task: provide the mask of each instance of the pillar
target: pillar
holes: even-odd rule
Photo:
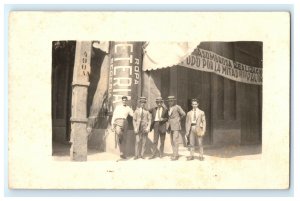
[[[87,96],[89,84],[90,63],[91,59],[91,42],[76,41],[75,59],[73,75],[72,90],[72,98],[71,123],[71,137],[70,142],[72,143],[70,151],[71,160],[76,161],[87,161],[87,132],[86,128],[87,120]]]

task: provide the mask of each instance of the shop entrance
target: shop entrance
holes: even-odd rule
[[[72,82],[74,63],[75,53],[76,41],[54,41],[52,45],[52,124],[53,132],[52,137],[53,141],[62,143],[67,144],[70,139],[71,125],[70,126],[71,108]]]
[[[230,80],[221,76],[212,73],[191,69],[181,66],[172,66],[174,67],[151,71],[144,77],[145,82],[149,82],[150,88],[145,87],[143,94],[147,96],[149,89],[150,96],[149,101],[152,106],[156,104],[153,101],[155,95],[160,94],[165,100],[168,95],[173,95],[177,97],[177,102],[187,113],[191,108],[191,99],[196,98],[199,100],[199,108],[205,112],[207,125],[206,134],[204,138],[204,144],[224,145],[261,144],[261,90],[262,86],[256,85],[251,85]],[[185,118],[182,122],[182,135],[185,131]]]

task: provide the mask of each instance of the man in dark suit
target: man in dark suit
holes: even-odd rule
[[[186,114],[180,106],[176,104],[175,103],[176,98],[173,96],[169,96],[168,99],[168,103],[169,107],[168,111],[169,119],[167,124],[167,128],[170,132],[171,136],[171,142],[173,151],[173,155],[171,159],[172,160],[178,160],[179,156],[178,151],[180,140],[181,121],[185,116]]]
[[[157,97],[156,100],[156,102],[157,106],[149,110],[149,111],[152,115],[152,122],[150,130],[154,129],[154,137],[153,141],[152,156],[148,159],[152,159],[156,157],[159,152],[159,156],[161,158],[163,157],[164,149],[164,145],[166,133],[166,123],[168,119],[168,113],[167,109],[163,107],[162,102],[163,104],[163,100],[161,97]],[[160,138],[160,146],[159,151],[157,147],[159,138]]]

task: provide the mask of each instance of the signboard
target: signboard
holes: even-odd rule
[[[245,83],[251,84],[262,85],[262,68],[255,67],[246,65],[221,56],[213,52],[205,50],[199,48],[194,51],[192,55],[190,55],[184,60],[177,65],[179,65],[197,70],[205,71],[214,73],[232,80]]]
[[[140,91],[142,60],[142,42],[112,42],[110,51],[111,57],[109,71],[108,91],[109,107],[109,112],[113,112],[114,108],[118,104],[122,101],[122,96],[127,96],[129,101],[128,100],[128,105],[135,109],[137,103],[138,97],[141,93]]]

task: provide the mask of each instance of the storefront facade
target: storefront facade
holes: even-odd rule
[[[214,73],[192,69],[178,64],[175,66],[165,67],[153,70],[141,71],[139,87],[136,91],[135,99],[139,96],[146,96],[148,99],[148,108],[155,106],[155,97],[160,96],[165,100],[169,95],[173,95],[177,97],[177,102],[186,112],[191,109],[190,102],[191,98],[198,98],[200,102],[199,107],[205,112],[207,121],[207,131],[204,143],[207,145],[238,145],[261,144],[262,135],[261,131],[262,105],[262,84],[252,84],[236,81]],[[66,51],[69,55],[67,60],[61,60],[53,63],[52,89],[53,101],[52,99],[53,127],[53,141],[68,141],[70,138],[70,127],[69,123],[71,107],[70,95],[72,90],[71,83],[74,61],[74,49]],[[201,42],[198,47],[215,53],[231,60],[262,69],[262,42]],[[91,116],[93,101],[95,95],[97,91],[97,86],[101,77],[102,68],[108,68],[111,63],[103,64],[104,57],[108,54],[98,49],[93,47],[91,53],[91,68],[86,106],[88,112],[87,116]],[[105,130],[109,125],[109,98],[100,105],[108,108],[102,108],[92,126],[97,131],[91,139],[90,144],[102,144],[101,140]],[[54,51],[53,55],[59,55],[58,51]],[[184,129],[184,119],[182,125]]]
[[[164,98],[171,94],[177,97],[177,103],[182,106],[185,111],[191,110],[190,101],[193,98],[198,98],[200,101],[200,108],[205,112],[207,120],[207,134],[204,140],[206,144],[261,144],[261,126],[262,104],[262,85],[250,84],[234,81],[212,73],[186,68],[182,66],[178,65],[174,67],[167,68],[146,72],[144,72],[143,83],[143,95],[149,98],[159,94]],[[211,42],[205,42],[200,44],[201,49],[212,51],[222,56],[248,65],[262,68],[262,44],[258,42],[257,43],[251,42],[221,42],[217,43]],[[150,98],[149,105],[150,107],[154,105],[154,101]]]

